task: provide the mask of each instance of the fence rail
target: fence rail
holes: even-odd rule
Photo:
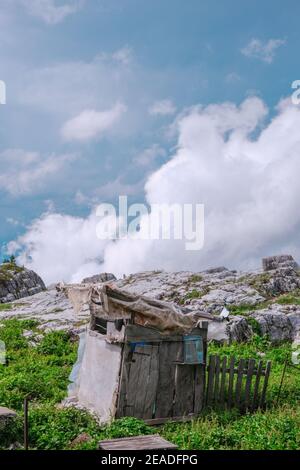
[[[232,408],[236,407],[242,411],[253,411],[259,408],[265,408],[266,402],[266,394],[271,367],[271,361],[267,362],[265,368],[261,360],[257,361],[254,359],[241,359],[237,360],[235,357],[227,358],[225,357],[221,359],[219,355],[210,355],[207,369],[206,396],[205,402],[207,407],[219,408]]]

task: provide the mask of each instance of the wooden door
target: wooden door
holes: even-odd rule
[[[166,420],[174,417],[178,418],[198,414],[202,410],[204,392],[205,364],[184,364],[184,344],[182,336],[174,336],[168,337],[160,335],[156,330],[129,324],[126,329],[126,339],[124,347],[117,413],[117,417],[132,416],[146,420]],[[206,330],[196,329],[193,334],[206,334]]]

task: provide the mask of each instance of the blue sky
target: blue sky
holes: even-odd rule
[[[295,0],[282,1],[194,0],[82,0],[77,1],[31,0],[1,0],[0,23],[0,77],[7,85],[7,104],[0,106],[0,211],[1,215],[0,242],[2,246],[26,231],[29,224],[47,211],[63,214],[87,216],[95,203],[113,201],[121,194],[128,194],[131,200],[143,200],[144,185],[149,175],[169,160],[177,144],[174,123],[190,106],[229,102],[239,104],[248,97],[255,95],[262,99],[272,114],[279,100],[291,94],[291,83],[299,77],[298,57],[300,4]]]

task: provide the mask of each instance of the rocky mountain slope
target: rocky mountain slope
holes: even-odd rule
[[[255,333],[267,335],[273,343],[284,340],[293,341],[300,333],[300,274],[297,264],[291,256],[278,256],[264,259],[262,269],[246,273],[239,272],[221,267],[195,273],[191,272],[174,272],[154,271],[134,274],[118,281],[111,275],[104,274],[100,277],[85,279],[85,282],[103,282],[107,280],[128,291],[175,303],[189,310],[200,311],[214,314],[217,321],[224,306],[229,312],[229,317],[221,321],[211,322],[209,326],[209,338],[227,342],[231,340],[243,341],[248,339]],[[7,309],[0,309],[0,318],[33,318],[39,321],[42,329],[65,329],[79,332],[89,320],[89,309],[84,309],[79,315],[75,313],[70,303],[63,293],[53,287],[25,299],[12,302]]]
[[[11,302],[15,300],[34,295],[46,289],[43,281],[34,271],[28,270],[26,268],[18,266],[13,262],[7,262],[0,265],[0,304]]]

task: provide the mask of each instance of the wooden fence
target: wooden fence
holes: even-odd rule
[[[235,357],[221,359],[219,355],[210,355],[207,368],[206,395],[205,403],[207,407],[218,408],[232,408],[236,407],[242,411],[253,411],[259,408],[265,408],[266,400],[266,393],[271,367],[271,363],[269,360],[264,368],[263,363],[260,359],[258,362],[254,359],[241,359],[237,361]]]

